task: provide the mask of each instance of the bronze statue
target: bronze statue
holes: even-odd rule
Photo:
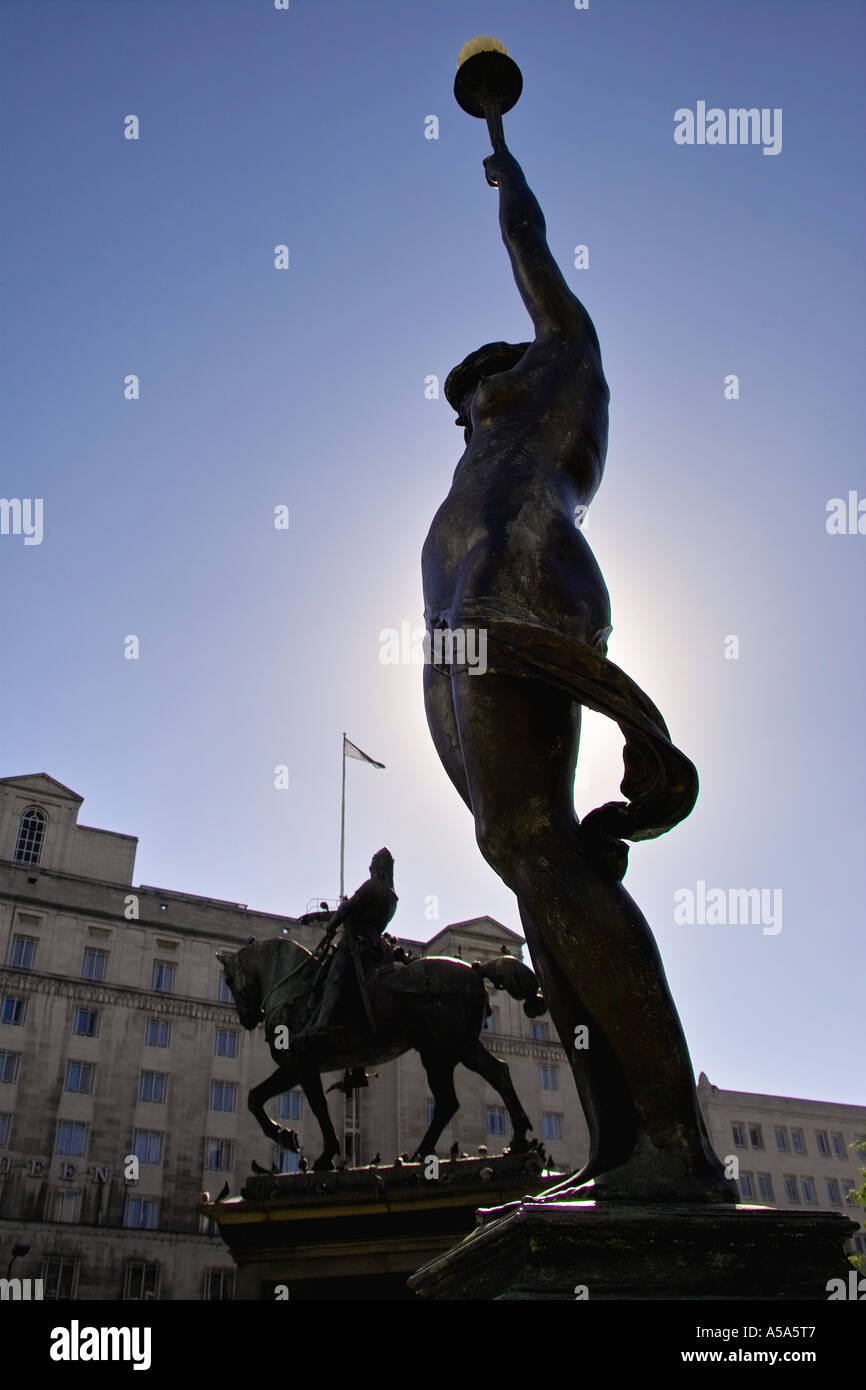
[[[297,1137],[268,1118],[263,1103],[280,1093],[300,1085],[322,1130],[324,1148],[313,1169],[329,1170],[339,1151],[320,1074],[344,1070],[352,1086],[359,1084],[358,1073],[367,1066],[379,1065],[415,1048],[420,1053],[435,1104],[432,1119],[415,1152],[420,1158],[434,1152],[437,1139],[460,1106],[453,1085],[453,1071],[458,1062],[482,1076],[500,1096],[512,1121],[511,1153],[528,1152],[531,1124],[514,1090],[507,1064],[489,1053],[478,1038],[489,1011],[484,979],[523,1001],[525,1014],[535,1018],[546,1010],[534,973],[517,960],[472,964],[444,957],[412,957],[380,934],[397,906],[393,886],[393,860],[387,850],[380,850],[371,863],[371,879],[339,908],[315,953],[283,937],[259,943],[252,941],[237,952],[217,951],[243,1027],[252,1030],[261,1022],[277,1070],[249,1093],[248,1106],[267,1138],[297,1151]],[[321,983],[339,960],[343,960],[338,983]],[[333,945],[334,930],[342,923],[345,933],[344,945]],[[307,1027],[313,1009],[318,1008],[314,1028]]]
[[[354,972],[368,1021],[375,1031],[366,971],[389,961],[388,945],[380,939],[396,910],[398,899],[393,886],[393,858],[386,847],[374,854],[370,867],[370,877],[352,897],[343,901],[331,919],[326,932],[326,942],[330,942],[338,928],[343,927],[343,940],[331,956],[326,983],[321,1003],[315,1017],[304,1031],[304,1036],[312,1037],[326,1032],[344,992],[344,981],[349,970]]]
[[[736,1193],[711,1147],[699,1108],[687,1045],[650,927],[622,885],[628,853],[624,841],[657,837],[689,814],[697,797],[696,769],[671,743],[662,716],[641,689],[605,657],[612,620],[607,586],[579,525],[601,482],[606,455],[609,397],[596,330],[584,306],[569,288],[548,247],[542,211],[502,136],[495,87],[521,90],[502,55],[477,53],[459,71],[455,91],[465,109],[488,117],[495,152],[483,161],[487,182],[499,192],[499,222],[515,280],[536,332],[531,343],[490,343],[469,355],[447,378],[445,390],[466,439],[449,494],[433,519],[421,556],[426,620],[432,650],[437,627],[455,633],[477,628],[486,634],[486,673],[451,660],[425,664],[424,685],[428,725],[445,770],[474,816],[477,841],[486,860],[516,894],[529,950],[555,1025],[569,1056],[590,1133],[590,1155],[571,1187],[595,1181],[581,1196],[684,1201],[737,1201]],[[578,822],[572,799],[582,704],[616,719],[625,735],[623,802],[607,803]]]

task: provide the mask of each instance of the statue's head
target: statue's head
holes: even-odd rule
[[[394,861],[388,849],[383,847],[372,858],[370,865],[370,872],[373,877],[385,878],[389,880],[393,880],[393,869]]]
[[[483,379],[509,370],[517,364],[531,345],[526,342],[518,344],[497,342],[487,344],[474,351],[449,373],[444,385],[444,394],[458,416],[455,424],[465,426],[467,442],[471,431],[470,409],[472,400],[479,383]]]
[[[255,949],[249,945],[237,952],[219,951],[215,953],[222,967],[227,983],[235,1001],[239,1020],[247,1030],[253,1031],[261,1020],[262,994],[258,971],[251,968],[252,964],[251,951]]]

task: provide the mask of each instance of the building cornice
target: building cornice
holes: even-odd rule
[[[0,965],[0,979],[5,987],[31,995],[35,993],[69,998],[81,1005],[117,1005],[133,1008],[153,1014],[170,1014],[174,1016],[196,1018],[219,1022],[237,1018],[235,1004],[178,995],[157,993],[130,986],[71,979],[67,976],[55,975],[33,970],[18,970]]]
[[[52,899],[31,895],[24,897],[0,888],[0,904],[5,902],[22,911],[42,912],[109,923],[120,931],[143,929],[165,933],[175,933],[187,937],[239,946],[239,932],[229,932],[216,927],[212,929],[176,923],[169,916],[160,914],[158,918],[143,918],[127,919],[100,906],[70,904],[68,899]],[[245,913],[243,923],[238,923],[239,929],[263,921],[284,923],[289,929],[309,930],[293,918],[268,918],[254,912]],[[141,897],[141,891],[128,885],[110,885],[100,882],[97,886],[102,890],[117,893],[119,886],[124,897],[132,895]],[[93,880],[78,879],[78,882],[92,884]]]
[[[567,1062],[567,1055],[562,1045],[552,1039],[544,1041],[509,1035],[482,1033],[480,1041],[495,1055],[504,1051],[511,1055],[530,1056],[542,1061]]]

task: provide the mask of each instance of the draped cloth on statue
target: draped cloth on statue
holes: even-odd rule
[[[591,812],[581,822],[583,832],[604,841],[652,839],[668,831],[690,814],[698,795],[698,773],[691,761],[672,743],[663,716],[642,689],[599,650],[569,634],[536,623],[495,615],[486,604],[460,605],[461,629],[473,627],[486,632],[486,669],[489,673],[544,680],[566,692],[575,702],[611,718],[620,726],[625,742],[623,757],[625,773],[620,788],[628,802],[610,802]],[[474,671],[472,666],[437,664],[437,669],[448,676],[456,669]],[[484,679],[479,670],[472,679]]]

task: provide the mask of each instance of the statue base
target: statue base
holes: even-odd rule
[[[562,1183],[567,1174],[543,1172],[541,1159],[532,1153],[441,1160],[438,1164],[410,1162],[389,1166],[248,1177],[240,1197],[205,1204],[201,1211],[215,1222],[237,1265],[236,1294],[237,1300],[413,1300],[407,1279],[419,1266],[446,1252],[474,1226],[479,1201],[517,1204],[530,1185],[542,1188]]]
[[[508,1207],[478,1210],[478,1228],[458,1245],[420,1268],[408,1282],[419,1296],[435,1300],[613,1301],[618,1300],[827,1301],[829,1279],[847,1277],[851,1270],[841,1246],[860,1228],[840,1213],[796,1213],[749,1205],[645,1205],[623,1202],[566,1201],[537,1204],[525,1200]]]

